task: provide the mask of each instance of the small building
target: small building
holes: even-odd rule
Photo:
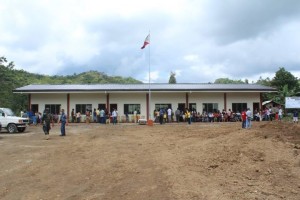
[[[13,93],[22,93],[28,94],[28,107],[33,111],[43,112],[45,108],[49,108],[51,113],[58,114],[63,107],[69,117],[73,108],[76,112],[80,112],[84,115],[86,110],[92,111],[96,108],[105,109],[109,112],[117,108],[120,117],[127,115],[132,116],[135,112],[142,118],[148,119],[153,117],[154,110],[170,108],[174,111],[177,109],[183,110],[186,108],[200,112],[212,112],[216,110],[227,110],[231,109],[234,112],[241,112],[244,108],[258,109],[262,109],[262,94],[268,92],[274,92],[277,90],[271,87],[253,84],[204,84],[198,83],[176,84],[164,84],[155,83],[151,84],[85,84],[69,85],[65,84],[59,85],[29,85],[15,89]]]

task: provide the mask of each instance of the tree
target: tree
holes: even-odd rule
[[[286,84],[288,88],[290,90],[295,90],[295,93],[299,88],[299,83],[297,77],[295,77],[289,72],[285,70],[285,68],[281,67],[283,68],[279,68],[279,69],[276,73],[274,78],[271,81],[271,86],[273,86],[277,88],[279,90],[283,90],[283,88]]]
[[[176,74],[176,73],[171,71],[169,80],[169,84],[176,84],[176,76],[175,78]]]
[[[219,78],[217,79],[216,79],[214,83],[217,84],[244,84],[244,82],[240,80],[232,80],[228,78]]]
[[[281,91],[280,89],[277,94],[273,97],[273,100],[278,103],[283,104],[285,103],[285,97],[287,97],[294,96],[295,94],[295,92],[291,90],[289,90],[288,85],[284,85]]]
[[[290,73],[283,68],[279,68],[279,69],[276,73],[274,78],[270,81],[270,86],[274,87],[277,89],[277,93],[272,93],[268,95],[269,99],[271,99],[278,103],[283,104],[285,103],[285,97],[294,96],[299,92],[299,80]]]
[[[257,80],[256,84],[261,85],[267,86],[271,86],[271,81],[269,77],[268,77],[265,79],[263,79],[260,75],[259,80]],[[274,95],[274,93],[263,93],[262,96],[262,100],[265,101],[272,99],[273,99]]]
[[[5,62],[7,62],[7,59],[6,58],[2,56],[1,58],[0,56],[0,65],[1,65]]]
[[[256,84],[267,86],[271,86],[271,81],[269,77],[268,77],[265,79],[263,79],[260,75],[258,82],[257,80]]]

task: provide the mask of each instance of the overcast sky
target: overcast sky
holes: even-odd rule
[[[168,83],[171,71],[175,72],[177,83],[200,83],[213,82],[218,78],[258,80],[260,76],[273,78],[279,67],[283,67],[295,76],[300,78],[300,0],[294,0],[150,0],[128,0],[124,1],[118,0],[0,0],[0,55],[15,63],[15,68],[34,73],[53,75],[70,75],[92,70],[103,72],[111,76],[118,76],[131,77],[144,82],[148,82],[149,68],[151,72],[151,82],[162,83]],[[141,50],[144,41],[150,30],[150,44],[145,49]]]

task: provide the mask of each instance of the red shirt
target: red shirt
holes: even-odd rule
[[[244,110],[241,115],[242,116],[242,120],[245,121],[247,118],[246,112]]]

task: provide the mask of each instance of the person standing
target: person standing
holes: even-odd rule
[[[96,108],[94,108],[93,115],[93,122],[96,123],[97,121],[97,117]]]
[[[99,116],[100,114],[100,123],[105,124],[105,112],[103,108],[100,110]]]
[[[160,107],[159,114],[159,120],[160,124],[163,124],[163,122],[164,110],[161,108]]]
[[[115,108],[112,113],[113,123],[114,126],[117,122],[117,112]]]
[[[293,117],[293,121],[294,123],[298,123],[298,111],[296,110],[294,110]]]
[[[272,121],[273,119],[273,113],[271,105],[268,110],[269,112],[269,120]]]
[[[176,111],[175,110],[176,122],[179,123],[180,115],[180,111],[178,107]]]
[[[281,121],[282,120],[283,112],[281,107],[279,107],[278,114],[278,120]]]
[[[61,111],[60,123],[61,121],[61,132],[60,136],[65,136],[66,134],[65,127],[67,120],[66,114],[65,113],[63,108]]]
[[[33,125],[37,125],[37,121],[36,112],[32,115],[32,121]]]
[[[85,115],[86,113],[86,123],[89,124],[90,122],[90,115],[91,115],[89,110],[87,108]]]
[[[155,117],[156,115],[155,121],[156,123],[160,122],[160,115],[159,110],[156,110]]]
[[[230,122],[232,117],[232,112],[230,108],[227,113],[228,120],[226,121]]]
[[[166,123],[167,121],[167,109],[163,109],[164,113],[163,118],[163,122]]]
[[[247,119],[246,124],[246,128],[251,128],[252,113],[250,109],[251,108],[248,108],[246,113]]]
[[[43,130],[45,134],[45,139],[48,140],[49,138],[49,133],[51,128],[50,125],[51,122],[53,127],[54,125],[53,120],[53,116],[50,114],[49,109],[50,108],[46,108],[44,113],[42,117],[43,129]]]
[[[191,114],[189,110],[187,109],[186,108],[185,117],[187,119],[189,126],[191,123]]]
[[[129,123],[129,116],[127,111],[125,114],[125,119],[126,123]]]
[[[74,123],[76,118],[75,112],[74,109],[72,109],[71,114],[72,123]]]
[[[167,111],[168,119],[168,123],[171,123],[172,121],[172,109],[169,107]]]
[[[81,113],[78,111],[76,115],[77,123],[80,123],[81,121]]]
[[[135,108],[133,115],[134,113],[134,123],[137,123],[137,110]]]
[[[97,108],[96,112],[97,122],[98,123],[100,123],[100,108]]]
[[[246,121],[247,119],[246,110],[243,110],[241,115],[242,121],[242,128],[246,128]]]

